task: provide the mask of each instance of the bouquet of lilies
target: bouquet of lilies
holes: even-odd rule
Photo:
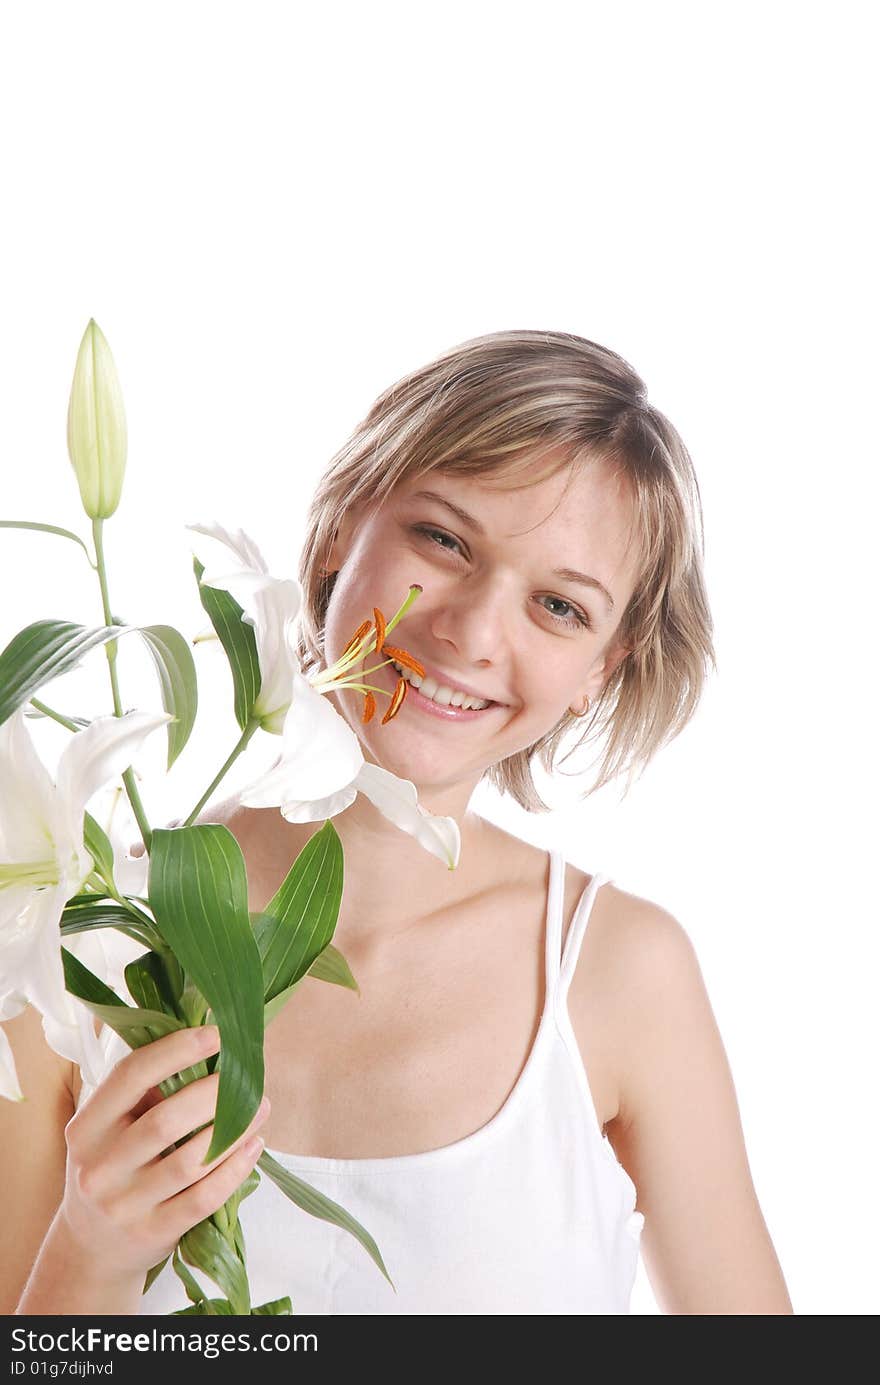
[[[93,539],[94,559],[81,536],[48,523],[3,519],[0,526],[49,532],[79,544],[97,576],[104,621],[90,627],[64,620],[40,620],[19,631],[0,654],[0,1020],[10,1019],[30,1004],[40,1011],[46,1042],[97,1084],[104,1054],[93,1016],[133,1049],[181,1028],[213,1023],[220,1029],[220,1051],[161,1084],[164,1097],[216,1069],[220,1079],[208,1164],[230,1147],[249,1125],[264,1095],[264,1025],[286,1005],[305,976],[358,989],[342,953],[331,945],[343,890],[343,848],[330,820],[364,792],[380,811],[453,870],[459,861],[460,837],[456,820],[431,814],[418,804],[416,786],[365,760],[357,736],[324,693],[350,687],[364,694],[363,723],[374,717],[379,689],[360,680],[383,664],[356,673],[355,666],[371,653],[423,674],[416,660],[385,640],[422,590],[414,585],[391,620],[374,607],[333,666],[307,677],[298,663],[294,630],[304,594],[297,580],[273,578],[257,546],[244,532],[210,524],[191,525],[199,599],[229,660],[240,738],[198,802],[175,828],[150,828],[131,763],[148,736],[165,726],[168,770],[187,745],[197,714],[197,677],[189,641],[171,625],[130,626],[111,615],[102,525],[118,508],[125,471],[128,431],[118,378],[106,339],[91,319],[79,347],[68,409],[67,446]],[[350,1231],[391,1283],[376,1241],[345,1209],[293,1175],[264,1151],[250,1175],[222,1208],[184,1234],[172,1255],[149,1270],[145,1292],[170,1258],[190,1303],[179,1314],[284,1314],[293,1312],[289,1296],[253,1307],[238,1207],[266,1175],[302,1210]],[[239,795],[245,807],[277,807],[290,822],[326,821],[301,851],[272,900],[258,914],[249,913],[246,865],[239,844],[224,824],[194,821],[257,732],[281,737],[281,757]],[[37,695],[101,645],[106,656],[114,713],[86,718],[52,708]],[[163,711],[124,710],[116,667],[118,640],[138,637],[154,663]],[[87,809],[94,795],[120,778],[143,841],[143,857],[124,860],[120,845]],[[93,929],[123,933],[143,950],[124,966],[125,1000],[100,973],[103,950]],[[29,718],[50,718],[71,732],[52,775],[38,753],[26,724]],[[8,1038],[0,1027],[0,1096],[24,1100]],[[406,697],[407,682],[400,677],[381,722],[390,724]],[[207,571],[197,554],[200,542],[226,559]],[[212,1280],[223,1296],[211,1297],[192,1270]],[[129,873],[135,859],[143,861],[139,880]]]

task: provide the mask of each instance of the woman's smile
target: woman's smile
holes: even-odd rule
[[[466,709],[449,705],[442,705],[426,697],[410,683],[408,682],[405,697],[397,715],[403,715],[409,705],[410,709],[449,722],[465,722],[487,717],[503,705],[493,701],[488,707],[481,709]],[[378,669],[370,678],[391,691],[395,688],[400,676],[391,662]]]

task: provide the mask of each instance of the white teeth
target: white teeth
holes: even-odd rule
[[[433,678],[422,678],[410,670],[403,668],[392,659],[393,667],[426,697],[440,705],[460,707],[464,710],[485,708],[489,705],[488,701],[468,696],[443,685],[439,685]]]

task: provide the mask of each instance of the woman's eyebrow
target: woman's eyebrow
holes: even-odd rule
[[[421,499],[435,502],[450,510],[462,523],[479,535],[485,537],[486,531],[481,522],[458,505],[437,493],[430,490],[420,490],[410,494],[407,499],[414,500]],[[614,601],[606,587],[596,578],[569,568],[558,568],[553,570],[553,575],[561,577],[570,582],[596,590],[602,594],[606,601],[609,612],[614,611]]]

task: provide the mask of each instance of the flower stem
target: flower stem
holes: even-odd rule
[[[95,517],[92,521],[93,538],[95,547],[96,565],[101,592],[105,625],[114,625],[110,606],[103,546],[103,519]],[[130,766],[123,772],[122,777],[131,806],[139,827],[146,852],[150,851],[152,832],[136,784],[133,771]],[[104,647],[108,663],[114,710],[116,717],[123,717],[123,712],[116,668],[117,640],[109,640]]]
[[[81,728],[74,722],[36,698],[30,698],[31,705],[43,714],[70,730],[76,732]]]
[[[259,720],[252,719],[247,724],[239,740],[219,771],[188,816],[179,826],[183,827],[191,825],[198,814],[209,799],[234,762],[246,748],[250,740],[259,726]]]

